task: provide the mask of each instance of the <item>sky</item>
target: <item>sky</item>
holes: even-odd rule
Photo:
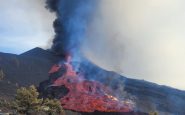
[[[50,44],[51,46],[51,42],[50,42],[54,35],[52,24],[54,19],[55,19],[55,15],[51,13],[46,9],[45,10],[45,5],[44,0],[0,0],[0,19],[1,17],[0,24],[0,52],[12,53],[19,54],[24,52],[35,47],[40,47],[45,48],[49,47]]]
[[[102,0],[87,30],[86,37],[83,44],[82,49],[87,58],[99,66],[111,71],[115,71],[127,77],[138,79],[142,79],[160,84],[169,86],[185,90],[185,36],[185,0]],[[56,16],[45,9],[44,0],[0,0],[0,52],[12,53],[19,54],[35,47],[47,48],[51,45],[51,41],[54,35],[52,24]]]

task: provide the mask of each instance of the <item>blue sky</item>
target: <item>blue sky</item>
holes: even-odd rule
[[[54,33],[53,30],[52,23],[55,18],[55,15],[51,13],[46,9],[45,10],[45,5],[44,0],[0,0],[0,19],[1,17],[0,24],[0,52],[13,53],[19,54],[30,49],[36,47],[48,48],[51,44],[50,42],[53,37]]]

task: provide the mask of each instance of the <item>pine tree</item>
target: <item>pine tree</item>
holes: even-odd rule
[[[35,86],[31,86],[27,88],[23,87],[17,90],[17,91],[14,102],[12,104],[12,108],[18,112],[20,114],[24,114],[28,115],[32,114],[34,115],[40,113],[48,115],[64,115],[64,112],[61,106],[59,101],[55,99],[51,99],[45,98],[47,99],[42,99],[38,98],[39,96],[39,92],[38,94],[37,90]]]
[[[25,88],[23,87],[17,90],[17,91],[14,103],[14,107],[19,113],[23,113],[28,114],[32,112],[39,111],[40,107],[39,109],[40,102],[41,104],[42,99],[38,99],[39,93],[38,93],[36,88],[34,87],[36,86],[30,86],[29,88]]]

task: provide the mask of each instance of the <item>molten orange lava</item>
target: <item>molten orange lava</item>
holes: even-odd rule
[[[73,69],[72,64],[71,66],[70,61],[68,61],[64,63],[66,71],[64,75],[58,78],[53,84],[55,86],[59,86],[63,85],[67,88],[69,89],[69,93],[67,95],[60,99],[62,105],[64,109],[66,109],[83,112],[94,112],[95,110],[105,112],[130,112],[132,109],[131,105],[128,103],[121,101],[120,101],[115,97],[111,95],[111,90],[100,83],[95,81],[90,81],[83,79],[83,77],[75,72]],[[62,66],[58,65],[54,65],[50,71],[49,74],[54,73],[58,71]]]
[[[54,66],[50,69],[49,74],[54,73],[59,71],[60,67],[60,65],[54,64],[56,65],[52,65]]]

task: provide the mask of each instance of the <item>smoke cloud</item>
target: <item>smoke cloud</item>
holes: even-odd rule
[[[78,58],[80,55],[80,50],[81,42],[84,38],[85,32],[90,19],[93,14],[94,9],[95,11],[96,4],[96,0],[54,0],[47,0],[47,7],[52,11],[56,12],[57,16],[57,18],[54,23],[53,25],[55,29],[55,32],[56,34],[54,39],[53,42],[52,50],[57,53],[60,54],[65,55],[63,54],[69,53],[73,55],[73,58]]]
[[[138,0],[101,0],[98,10],[93,18],[93,21],[89,25],[88,32],[87,32],[85,41],[83,46],[83,50],[88,58],[98,65],[109,70],[115,71],[120,73],[125,76],[134,78],[138,79],[142,79],[157,83],[159,84],[166,85],[182,89],[184,90],[185,88],[184,82],[185,78],[185,59],[185,18],[185,1],[181,0]]]
[[[185,73],[184,69],[185,65],[185,47],[184,45],[185,41],[184,36],[185,38],[185,1],[181,0],[139,0],[97,0],[47,0],[48,8],[52,11],[56,12],[57,18],[54,23],[54,26],[56,34],[53,43],[52,50],[60,54],[64,54],[67,52],[73,53],[77,58],[81,52],[90,60],[96,64],[108,70],[115,71],[129,77],[147,80],[153,82],[178,88],[185,89],[185,86],[183,82],[185,79]]]

